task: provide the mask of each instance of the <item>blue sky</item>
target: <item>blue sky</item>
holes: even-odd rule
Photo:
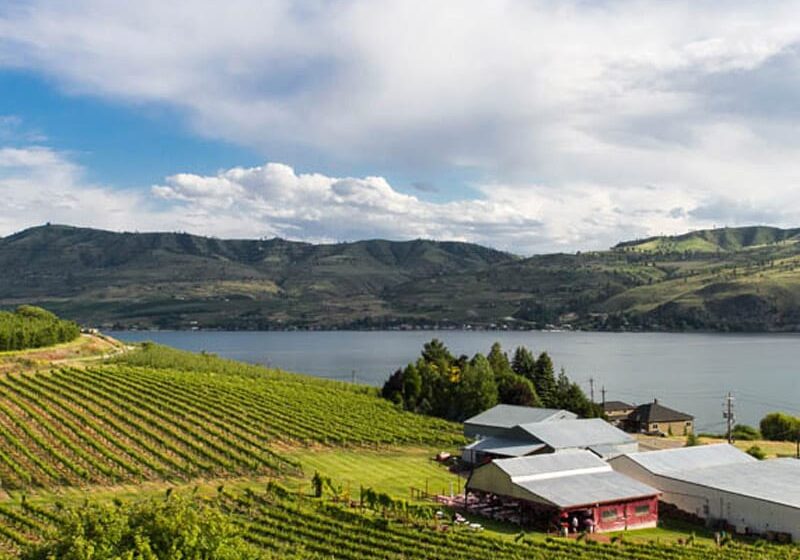
[[[374,237],[456,239],[478,242],[521,253],[602,248],[624,239],[705,227],[759,223],[787,226],[800,225],[799,159],[800,23],[796,23],[797,2],[664,3],[655,0],[582,2],[444,0],[435,4],[417,0],[374,2],[355,0],[301,4],[286,1],[162,2],[147,0],[126,5],[89,0],[16,0],[0,5],[0,194],[7,203],[0,210],[0,236],[46,221],[115,229],[188,231],[217,236],[278,236],[324,242]]]

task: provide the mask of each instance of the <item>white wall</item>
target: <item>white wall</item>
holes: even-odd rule
[[[791,534],[794,541],[800,541],[800,509],[765,501],[757,498],[749,497],[652,474],[629,458],[623,456],[610,461],[613,468],[618,471],[659,489],[663,492],[662,500],[675,506],[682,510],[708,520],[724,520],[736,527],[738,532],[747,529],[753,533],[763,533],[767,531],[777,531]]]

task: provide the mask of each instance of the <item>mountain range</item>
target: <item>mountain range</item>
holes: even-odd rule
[[[215,328],[234,329],[447,327],[574,328],[604,330],[800,331],[800,230],[765,227],[723,228],[623,242],[605,251],[540,255],[526,258],[474,244],[457,242],[368,240],[350,243],[313,244],[276,239],[252,240],[225,240],[178,233],[121,233],[48,224],[0,238],[0,307],[32,302],[86,325],[125,328]]]

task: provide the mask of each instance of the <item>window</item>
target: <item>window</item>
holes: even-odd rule
[[[643,505],[639,505],[635,507],[635,515],[638,516],[644,516],[649,515],[650,511],[650,506],[647,504]]]
[[[607,510],[606,510],[601,513],[601,517],[603,521],[612,521],[617,519],[617,510],[615,509],[609,509]]]

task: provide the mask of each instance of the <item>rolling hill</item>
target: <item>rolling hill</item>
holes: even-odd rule
[[[261,329],[312,328],[380,328],[404,326],[502,326],[506,328],[541,328],[549,326],[604,330],[800,331],[800,230],[764,227],[724,228],[620,243],[607,251],[542,255],[524,258],[472,244],[420,240],[401,242],[378,240],[318,245],[281,240],[222,240],[175,233],[118,233],[63,226],[42,226],[0,239],[0,307],[33,302],[83,324],[123,327]]]

